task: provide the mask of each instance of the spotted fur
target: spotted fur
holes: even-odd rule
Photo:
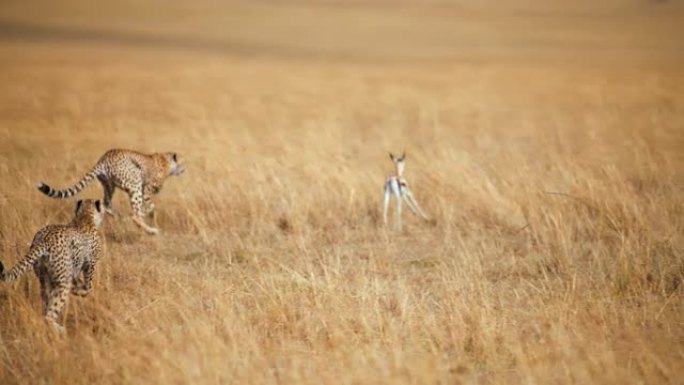
[[[104,189],[104,196],[103,200],[106,213],[113,215],[111,204],[115,188],[119,188],[128,194],[133,211],[133,219],[136,224],[150,234],[157,234],[160,230],[145,223],[145,216],[150,216],[154,221],[154,204],[151,196],[159,193],[165,180],[170,176],[182,174],[185,170],[177,153],[170,152],[147,154],[129,150],[112,149],[106,152],[85,176],[73,186],[63,190],[56,190],[43,183],[38,184],[38,189],[49,197],[56,198],[68,198],[77,194],[95,179],[99,180]]]
[[[91,291],[95,266],[102,254],[102,241],[99,228],[104,216],[103,208],[99,200],[89,200],[78,200],[74,219],[66,225],[48,225],[36,233],[26,256],[10,270],[5,272],[4,267],[0,261],[0,280],[8,282],[15,280],[32,266],[40,282],[44,316],[57,330],[64,331],[59,321],[60,316],[70,293],[75,295],[84,296]]]

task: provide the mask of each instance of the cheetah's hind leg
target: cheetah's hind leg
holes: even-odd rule
[[[109,180],[104,176],[98,174],[98,179],[103,186],[104,194],[103,202],[104,204],[104,209],[106,213],[116,218],[117,214],[112,210],[112,201],[113,195],[115,191],[115,185]]]
[[[46,321],[60,334],[64,334],[65,330],[63,326],[59,322],[59,318],[66,304],[70,290],[69,284],[59,283],[50,291],[47,309],[45,316]]]
[[[86,263],[83,269],[83,275],[79,274],[78,278],[73,280],[73,284],[71,290],[71,294],[79,296],[85,296],[89,294],[92,289],[92,284],[94,272],[94,267],[92,263]]]

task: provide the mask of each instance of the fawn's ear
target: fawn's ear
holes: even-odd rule
[[[76,212],[77,214],[79,210],[83,203],[83,200],[78,200],[76,206]]]
[[[102,212],[101,207],[101,202],[100,200],[96,200],[95,203],[96,210],[99,212]]]
[[[402,154],[400,158],[399,157],[398,161],[402,161],[405,160],[406,155],[405,152],[402,152]]]
[[[395,158],[393,154],[390,152],[389,155],[390,158],[393,162]]]

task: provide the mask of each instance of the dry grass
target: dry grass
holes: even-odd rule
[[[170,180],[157,200],[161,236],[147,237],[127,218],[106,222],[107,253],[98,268],[94,292],[85,299],[72,298],[65,321],[69,335],[63,340],[50,335],[41,318],[37,280],[32,274],[0,288],[0,383],[298,383],[474,383],[607,384],[680,383],[684,368],[684,305],[681,282],[684,277],[684,77],[670,52],[668,61],[612,63],[594,55],[590,65],[537,63],[514,56],[509,62],[476,56],[472,61],[394,61],[391,65],[354,60],[335,61],[277,57],[145,50],[85,42],[64,44],[4,40],[0,45],[0,255],[7,265],[21,258],[37,228],[68,220],[74,203],[48,200],[33,188],[39,180],[63,187],[79,178],[108,147],[179,151],[187,159],[188,173]],[[408,152],[407,175],[419,201],[434,219],[427,223],[408,216],[401,234],[380,224],[381,184],[391,168],[387,150]],[[115,196],[115,209],[131,212],[121,192]],[[102,188],[93,184],[81,196],[100,197]]]

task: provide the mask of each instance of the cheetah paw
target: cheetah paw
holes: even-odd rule
[[[146,232],[151,235],[158,235],[160,232],[159,228],[149,227],[145,229]]]

